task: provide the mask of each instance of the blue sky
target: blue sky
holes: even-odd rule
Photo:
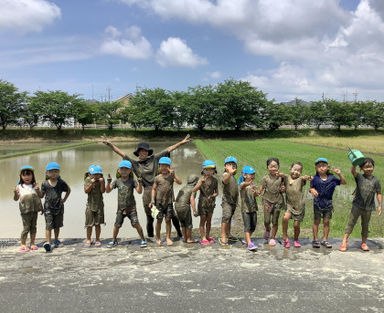
[[[38,90],[62,90],[99,100],[106,97],[110,87],[112,99],[135,91],[136,86],[152,88],[158,87],[170,90],[185,90],[191,86],[213,84],[229,78],[247,80],[277,101],[286,101],[297,97],[307,100],[321,99],[322,94],[329,98],[353,100],[355,94],[359,100],[384,100],[384,52],[384,3],[378,0],[283,0],[277,1],[261,0],[51,0],[0,0],[0,79],[12,82],[20,89],[32,93]]]

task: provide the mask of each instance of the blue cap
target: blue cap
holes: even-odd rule
[[[20,171],[29,170],[33,172],[34,172],[34,170],[32,166],[28,165],[24,166],[22,166],[20,170]]]
[[[103,174],[102,172],[102,168],[98,165],[91,165],[88,170],[89,173],[92,174]]]
[[[231,162],[235,162],[233,163],[237,164],[237,159],[235,157],[231,156],[230,156],[226,158],[224,164]]]
[[[243,174],[255,174],[256,172],[254,168],[250,166],[245,166],[242,171]]]
[[[54,162],[51,162],[47,164],[46,169],[47,171],[52,170],[60,170],[60,167],[58,163]]]
[[[319,158],[315,161],[315,165],[320,162],[323,162],[328,164],[328,160],[325,158]]]
[[[203,169],[208,168],[216,168],[216,164],[213,161],[209,160],[205,160],[202,165]]]
[[[161,159],[160,157],[159,164],[164,164],[171,165],[171,159],[167,157],[162,157]]]
[[[132,168],[132,164],[131,162],[127,160],[124,160],[119,163],[119,168],[122,168],[123,167],[131,169]]]

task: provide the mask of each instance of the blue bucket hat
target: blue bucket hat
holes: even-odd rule
[[[224,162],[224,166],[226,163],[233,162],[237,165],[237,159],[235,157],[231,156],[230,156],[226,158]]]
[[[132,168],[132,164],[131,162],[127,160],[124,160],[120,162],[118,167],[121,168],[123,167],[131,169]]]
[[[325,158],[321,158],[323,157],[316,159],[315,164],[315,165],[321,162],[327,163],[328,165],[328,160]]]
[[[98,165],[94,165],[94,164],[90,166],[88,170],[89,173],[92,174],[103,174],[102,172],[102,168]]]
[[[60,170],[60,167],[58,163],[54,162],[51,162],[47,164],[46,169],[47,171],[52,170]]]
[[[162,157],[161,159],[160,157],[159,164],[161,164],[171,165],[171,159],[168,157]]]

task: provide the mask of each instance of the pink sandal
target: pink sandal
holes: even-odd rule
[[[200,241],[200,244],[205,246],[209,246],[210,244],[211,243],[207,240],[204,240]]]
[[[33,244],[33,245],[30,246],[30,250],[38,250],[38,247],[37,246]]]
[[[216,243],[215,242],[214,238],[210,237],[206,239],[209,241],[210,244]]]
[[[290,248],[290,243],[288,238],[286,241],[285,239],[283,243],[285,248]]]
[[[28,252],[31,250],[29,248],[25,246],[21,246],[18,250],[18,252],[22,252],[23,253]]]
[[[296,248],[300,248],[301,246],[300,242],[298,241],[294,241],[294,247]]]

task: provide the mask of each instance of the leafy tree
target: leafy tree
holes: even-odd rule
[[[157,131],[167,127],[172,127],[173,123],[173,115],[171,114],[173,111],[173,103],[171,94],[167,91],[160,88],[154,89],[146,89],[138,90],[131,100],[132,109],[129,110],[132,118],[130,122],[140,126],[153,127]]]
[[[218,84],[216,88],[216,98],[217,106],[215,111],[217,112],[216,119],[216,125],[231,129],[240,130],[245,127],[260,127],[262,124],[261,114],[267,103],[266,94],[258,90],[248,82],[230,79]]]
[[[102,102],[104,103],[100,103],[100,118],[108,125],[108,129],[112,130],[113,129],[113,125],[119,124],[121,119],[122,119],[122,109],[124,106],[124,104],[120,102]]]
[[[17,120],[21,115],[26,97],[27,96],[26,92],[18,92],[18,89],[11,83],[6,81],[0,80],[0,124],[4,131],[8,125],[17,121]]]
[[[30,96],[23,109],[22,116],[22,117],[24,124],[28,125],[30,129],[31,129],[37,125],[42,115],[40,106],[35,102],[31,100]]]
[[[287,121],[286,110],[285,106],[283,104],[279,103],[275,103],[271,101],[269,101],[262,113],[263,124],[263,128],[268,129],[271,131],[274,131],[281,127]]]
[[[75,107],[79,100],[77,95],[71,95],[65,92],[58,90],[54,91],[45,92],[41,91],[37,91],[31,99],[31,103],[34,105],[39,106],[44,119],[54,125],[58,129],[56,130],[61,130],[62,126],[67,124],[70,118],[74,117]]]
[[[375,130],[378,130],[379,127],[384,127],[384,102],[369,101],[367,102],[366,103],[366,109],[364,113],[364,123],[368,125],[374,127]]]
[[[321,125],[325,124],[330,121],[329,120],[329,113],[328,108],[327,108],[325,99],[324,99],[320,101],[312,101],[309,107],[309,121],[316,126],[316,127],[319,131]]]
[[[185,92],[180,92],[176,91],[171,93],[171,96],[173,104],[173,109],[171,113],[173,118],[173,122],[177,129],[179,130],[182,128],[183,124],[187,122],[188,118],[188,112],[186,104],[187,93]]]
[[[310,117],[309,108],[304,102],[304,101],[297,98],[296,98],[294,103],[291,105],[286,104],[285,106],[286,112],[287,122],[293,125],[294,125],[296,131],[298,130],[298,126],[305,124],[309,121],[309,115]]]
[[[76,103],[75,112],[75,120],[82,125],[82,129],[84,130],[86,125],[94,123],[96,119],[100,116],[100,104],[97,102],[93,102],[87,101],[83,99],[78,99],[80,100]]]
[[[341,126],[352,126],[352,123],[354,118],[354,114],[352,106],[352,104],[347,102],[339,102],[335,100],[331,99],[328,99],[324,101],[329,112],[329,118],[330,120],[333,124],[339,131],[341,130]]]
[[[214,88],[210,85],[206,86],[199,86],[194,87],[190,87],[187,94],[185,96],[185,100],[186,112],[188,116],[187,118],[190,124],[191,124],[198,128],[201,132],[205,127],[213,125],[216,117],[215,114],[215,108],[217,104],[215,97],[215,92]]]

